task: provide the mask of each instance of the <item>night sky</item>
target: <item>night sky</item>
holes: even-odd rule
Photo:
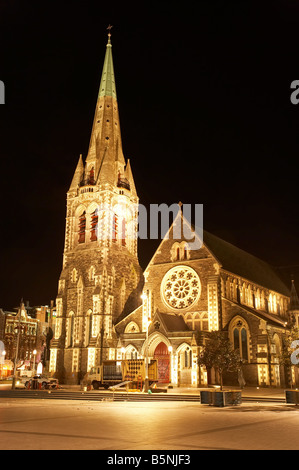
[[[17,306],[22,298],[32,305],[47,304],[55,297],[62,264],[65,222],[66,196],[80,153],[86,158],[107,41],[107,25],[112,24],[112,44],[124,155],[130,159],[140,202],[148,207],[150,203],[204,203],[204,228],[279,268],[289,283],[292,273],[299,285],[298,159],[299,155],[299,107],[290,103],[291,82],[299,78],[299,7],[297,1],[243,2],[220,1],[192,2],[93,2],[89,1],[49,2],[5,0],[0,2],[0,79],[5,83],[6,103],[0,106],[1,244],[0,307],[9,310]],[[145,269],[159,241],[139,242],[139,262]]]

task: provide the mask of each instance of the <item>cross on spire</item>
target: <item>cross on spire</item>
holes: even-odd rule
[[[110,25],[110,23],[107,28],[108,32],[108,37],[109,41],[111,37],[111,30],[113,26],[114,25]]]

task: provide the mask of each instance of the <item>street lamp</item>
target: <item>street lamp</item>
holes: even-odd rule
[[[18,313],[19,317],[18,324],[15,328],[15,331],[17,331],[17,341],[15,354],[14,367],[14,371],[12,385],[12,389],[15,389],[16,375],[17,365],[19,349],[20,336],[21,330],[24,330],[25,326],[21,324],[21,313],[23,305],[24,304],[21,304],[20,309]]]
[[[33,377],[35,374],[35,363],[37,351],[35,348],[33,351],[34,360],[33,363]]]

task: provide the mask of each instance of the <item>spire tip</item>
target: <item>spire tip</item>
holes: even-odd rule
[[[108,32],[108,44],[111,44],[111,30],[113,26],[114,25],[110,25],[110,23],[107,28]]]

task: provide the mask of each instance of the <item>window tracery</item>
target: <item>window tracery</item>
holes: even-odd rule
[[[72,272],[71,273],[71,281],[72,283],[76,283],[77,282],[77,278],[78,274],[76,268],[73,268]]]
[[[126,326],[125,331],[125,333],[138,333],[140,331],[138,326],[136,322],[132,321]]]
[[[247,323],[241,317],[237,317],[231,324],[230,330],[231,340],[233,344],[234,349],[239,351],[239,356],[240,354],[241,359],[248,361],[249,357],[248,350],[249,352],[249,329]]]
[[[171,250],[171,260],[174,261],[187,260],[190,258],[190,254],[188,246],[188,243],[184,241],[180,242],[176,242],[172,245]]]
[[[188,313],[185,317],[185,321],[188,326],[191,330],[206,331],[208,331],[209,327],[208,314],[207,312],[203,312],[199,313],[200,312],[198,312],[192,313]]]
[[[162,284],[162,292],[164,301],[171,307],[175,309],[182,309],[190,307],[195,303],[199,296],[201,287],[199,278],[196,272],[191,268],[187,266],[180,266],[170,269],[164,277]]]

